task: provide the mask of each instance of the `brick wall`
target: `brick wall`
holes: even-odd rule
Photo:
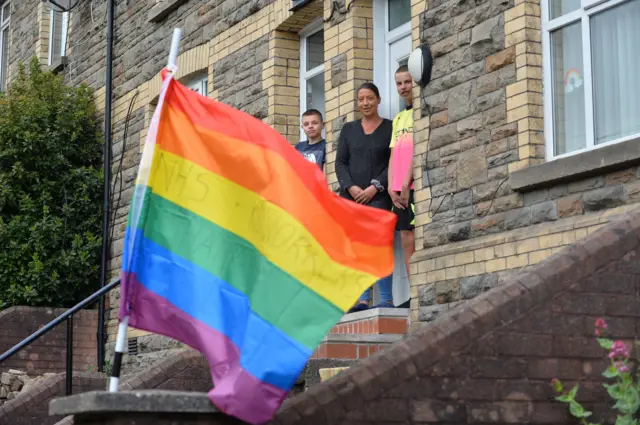
[[[593,337],[594,321],[600,317],[606,318],[613,338],[622,339],[632,346],[640,334],[637,326],[640,297],[640,210],[634,212],[555,254],[497,287],[450,311],[385,352],[362,361],[357,365],[286,403],[274,422],[278,424],[372,424],[403,423],[407,424],[452,423],[575,424],[566,406],[554,401],[550,380],[556,376],[569,384],[580,383],[578,400],[595,413],[594,421],[612,421],[609,399],[601,385],[603,381],[601,374],[607,364],[606,354]]]
[[[16,369],[27,372],[30,376],[66,371],[66,322],[58,326],[42,337],[4,362],[0,366],[0,372]],[[61,309],[22,307],[12,307],[0,312],[0,352],[5,352],[67,310]],[[96,334],[97,330],[97,310],[84,310],[74,315],[73,366],[75,371],[86,371],[97,368]]]

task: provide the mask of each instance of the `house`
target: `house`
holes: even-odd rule
[[[343,124],[356,118],[355,89],[364,81],[374,81],[382,91],[382,115],[390,119],[402,107],[393,83],[393,72],[421,42],[430,46],[434,59],[432,82],[424,89],[414,88],[416,207],[416,250],[410,271],[410,322],[412,331],[437,318],[438,314],[503,282],[518,271],[587,236],[640,200],[640,82],[633,76],[640,67],[640,26],[640,0],[447,0],[223,0],[117,0],[115,17],[114,62],[113,158],[117,192],[114,197],[115,230],[111,248],[110,273],[115,276],[120,268],[126,216],[140,153],[160,87],[159,71],[166,64],[172,28],[184,28],[177,78],[196,91],[247,112],[274,127],[293,144],[301,138],[299,115],[311,106],[325,113],[328,163],[325,170],[330,187],[338,190],[334,165],[338,135]],[[97,106],[102,110],[105,97],[105,29],[107,0],[78,0],[69,13],[53,12],[39,0],[0,0],[0,90],[10,83],[19,62],[35,55],[72,84],[86,83],[95,89]],[[118,293],[110,294],[107,322],[109,347],[116,340]],[[131,329],[132,352],[142,343],[167,350],[172,344]]]

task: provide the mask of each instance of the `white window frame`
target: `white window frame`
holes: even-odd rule
[[[590,18],[594,15],[624,3],[630,0],[581,0],[581,8],[551,20],[549,18],[549,0],[543,0],[541,4],[542,25],[543,71],[544,95],[544,129],[546,145],[546,160],[550,161],[578,154],[640,137],[640,134],[631,135],[608,142],[595,145],[595,129],[594,116],[591,47]],[[555,149],[555,127],[553,111],[553,79],[551,49],[551,32],[576,22],[581,22],[583,59],[583,82],[585,93],[585,109],[586,143],[585,148],[558,155],[554,155]]]
[[[300,112],[300,117],[307,109],[307,86],[308,80],[324,72],[324,62],[320,65],[308,70],[307,68],[307,50],[308,38],[313,35],[324,29],[323,20],[320,18],[308,25],[299,33],[300,41],[300,57],[299,76],[300,94],[299,98]],[[307,137],[301,127],[300,134],[301,140],[303,140]]]
[[[56,29],[54,23],[55,22],[54,17],[54,13],[62,13],[61,26],[61,37],[60,52],[58,52],[61,58],[62,57],[66,56],[66,51],[69,26],[69,12],[56,12],[51,8],[49,18],[49,37],[48,64],[50,67],[53,63],[54,57],[54,53],[53,51],[54,47],[55,33]]]
[[[208,97],[208,74],[200,75],[191,78],[186,81],[184,85],[188,87],[189,89],[193,90],[206,97]]]
[[[2,11],[6,4],[9,4],[9,16],[7,17],[0,16],[0,67],[4,57],[10,53],[8,52],[4,52],[3,49],[4,42],[3,37],[4,31],[10,26],[11,10],[10,0],[5,0],[7,1],[0,0],[0,15],[2,14]],[[2,69],[0,68],[0,91],[6,90],[6,84],[8,80],[8,76],[2,74]],[[7,59],[7,67],[8,65],[8,57]],[[8,69],[4,71],[8,73]]]
[[[390,69],[390,46],[394,43],[406,37],[411,37],[411,19],[407,22],[391,31],[389,31],[389,4],[388,0],[373,0],[374,51],[374,83],[379,88],[382,100],[379,110],[380,115],[385,118],[393,119],[391,108],[392,90],[396,90],[393,80],[395,69]],[[382,54],[376,54],[375,52],[382,52]]]

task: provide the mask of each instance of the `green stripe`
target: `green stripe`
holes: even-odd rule
[[[314,292],[261,255],[248,241],[169,201],[153,193],[148,189],[145,194],[146,219],[140,221],[144,223],[144,234],[147,238],[223,280],[246,295],[250,301],[252,310],[263,319],[303,345],[312,350],[320,343],[330,329],[344,313],[331,303]]]

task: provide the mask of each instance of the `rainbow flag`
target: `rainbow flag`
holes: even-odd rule
[[[330,191],[323,175],[316,165],[309,163],[274,129],[246,114],[199,95],[176,82],[169,73],[163,72],[163,85],[143,153],[127,225],[123,261],[120,319],[129,316],[130,326],[177,339],[202,352],[210,364],[214,387],[208,395],[221,411],[253,424],[269,422],[320,342],[366,288],[393,271],[393,236],[396,218],[391,212],[365,207],[339,197]]]

